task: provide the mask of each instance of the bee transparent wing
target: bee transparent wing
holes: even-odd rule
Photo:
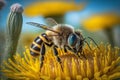
[[[27,24],[38,27],[43,29],[48,30],[48,27],[45,25],[33,22],[29,22],[25,23]]]
[[[59,34],[60,33],[50,28],[45,25],[33,22],[27,22],[26,24],[32,25],[40,28],[54,32]]]
[[[54,27],[52,26],[59,24],[52,18],[46,18],[46,22],[50,27]]]

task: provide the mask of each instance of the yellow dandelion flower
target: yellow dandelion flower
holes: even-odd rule
[[[116,25],[120,24],[120,16],[114,13],[103,13],[105,14],[100,14],[94,15],[89,18],[87,18],[87,19],[83,21],[83,24],[86,29],[90,31],[96,31],[107,28],[110,28]]]
[[[91,44],[90,45],[92,49],[91,51],[87,46],[85,46],[84,51],[87,59],[81,57],[80,59],[71,52],[65,53],[61,53],[64,52],[59,49],[58,50],[60,56],[62,60],[62,62],[63,70],[62,70],[60,65],[55,59],[52,53],[53,53],[51,49],[50,49],[46,52],[44,64],[40,73],[40,65],[39,58],[35,58],[35,59],[30,55],[28,47],[24,53],[24,57],[22,57],[18,54],[14,55],[15,62],[14,62],[10,59],[8,59],[7,63],[5,60],[4,64],[4,68],[3,66],[2,71],[8,77],[12,79],[16,79],[16,80],[20,79],[27,80],[25,79],[32,80],[38,80],[42,79],[49,80],[110,80],[120,78],[120,56],[118,56],[118,54],[120,50],[119,48],[111,48],[111,46],[110,45],[106,45],[106,46],[101,43],[99,46],[100,48],[100,50]]]
[[[24,14],[28,16],[39,16],[40,15],[45,17],[56,16],[63,16],[66,12],[71,11],[79,10],[83,9],[84,5],[82,4],[78,4],[80,5],[75,4],[75,2],[69,2],[61,0],[62,1],[50,1],[36,2],[29,5],[25,7],[25,9]]]

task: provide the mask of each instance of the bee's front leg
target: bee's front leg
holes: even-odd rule
[[[64,50],[66,53],[68,49],[69,50],[73,52],[72,48],[71,48],[67,45],[64,46]]]
[[[57,47],[58,48],[55,44],[53,47],[53,51],[57,61],[60,63],[62,71],[63,71],[63,68],[61,62],[62,64],[60,57],[58,55]]]
[[[81,54],[82,53],[82,49],[79,49],[78,52],[75,48],[71,48],[67,45],[64,46],[64,50],[65,52],[65,48],[67,52],[67,49],[71,51],[77,56],[80,58],[81,58],[81,56],[85,57],[86,58],[83,51],[83,54]],[[80,55],[79,54],[80,52]]]
[[[67,45],[64,46],[64,51],[67,52],[67,50],[71,50],[70,51],[75,53],[76,55],[77,52],[75,48],[72,48]]]

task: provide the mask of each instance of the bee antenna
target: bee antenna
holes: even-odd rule
[[[92,49],[86,40],[85,39],[87,38],[85,38],[82,40],[86,43],[90,50],[92,50]]]
[[[86,43],[90,50],[92,50],[90,46],[87,41],[83,41]]]
[[[98,47],[96,48],[100,49],[97,44],[94,40],[93,38],[89,37],[88,36],[89,39],[93,41],[93,43]]]

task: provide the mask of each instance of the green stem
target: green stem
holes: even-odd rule
[[[5,56],[6,54],[6,58],[10,58],[13,59],[13,55],[15,54],[17,49],[18,39],[14,40],[14,39],[9,40],[8,38],[6,41],[5,54],[6,52]]]
[[[21,32],[22,26],[22,20],[23,22],[22,18],[22,14],[20,13],[14,12],[10,12],[9,16],[8,17],[6,31],[6,37],[5,52],[4,56],[6,59],[9,58],[14,59],[13,56],[16,52],[19,38]]]

